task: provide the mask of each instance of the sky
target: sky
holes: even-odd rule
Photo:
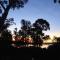
[[[23,7],[25,8],[15,9],[14,11],[12,10],[9,11],[8,18],[14,18],[14,20],[16,24],[17,25],[10,26],[9,29],[13,31],[16,26],[19,30],[21,26],[20,21],[21,23],[21,19],[23,19],[31,21],[31,23],[34,23],[38,18],[42,18],[46,20],[50,23],[50,30],[49,30],[43,33],[45,33],[45,34],[53,36],[53,35],[58,36],[60,36],[60,4],[58,3],[54,3],[53,0],[29,0],[28,3]]]

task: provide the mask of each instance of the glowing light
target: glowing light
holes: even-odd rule
[[[52,38],[52,40],[54,36],[59,37],[60,37],[60,32],[53,32],[55,33],[51,33],[50,36]]]
[[[17,45],[14,44],[10,44],[14,47]]]
[[[30,46],[34,46],[31,44],[27,45]]]
[[[15,41],[15,35],[13,33],[12,37],[12,41]]]
[[[42,45],[41,48],[48,48],[49,45]]]
[[[54,36],[52,35],[50,35],[51,40],[52,40]]]
[[[15,41],[14,37],[12,41]]]

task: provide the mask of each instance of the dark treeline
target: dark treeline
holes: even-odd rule
[[[50,30],[50,25],[46,20],[42,19],[37,19],[32,25],[31,22],[23,19],[21,21],[21,28],[18,32],[17,29],[16,27],[14,31],[15,38],[14,36],[15,42],[11,41],[13,40],[12,37],[11,31],[10,31],[7,29],[5,29],[2,33],[1,31],[0,42],[0,48],[15,48],[10,44],[15,44],[17,47],[22,45],[27,45],[25,44],[29,45],[27,44],[33,44],[34,46],[38,45],[36,46],[41,46],[42,45],[44,40],[46,40],[50,39],[50,36],[48,35],[46,35],[42,32],[45,31]],[[30,35],[31,39],[32,42],[29,42],[29,39],[28,39]],[[21,40],[18,40],[18,36],[19,38]],[[21,38],[21,36],[22,36],[22,37]],[[25,46],[25,47],[26,47],[27,46]]]
[[[52,60],[52,59],[60,60],[60,42],[55,43],[52,45],[49,46],[47,49],[46,48],[30,47],[30,48],[26,47],[25,48],[19,48],[20,49],[13,48],[9,50],[8,48],[6,51],[4,51],[2,52],[2,55],[4,55],[4,56],[0,56],[2,60],[7,59],[7,60],[32,60],[33,58],[34,60],[43,60],[43,59],[49,60],[49,59]],[[56,38],[57,40],[59,40],[59,38]],[[1,51],[0,51],[0,54],[1,54]],[[3,49],[2,49],[3,50]],[[5,49],[4,49],[5,50]],[[8,50],[8,51],[7,50]]]

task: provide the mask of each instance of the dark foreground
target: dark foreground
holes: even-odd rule
[[[2,59],[3,60],[44,60],[42,59],[46,60],[44,59],[49,60],[53,60],[51,59],[55,60],[53,59],[60,60],[60,44],[55,44],[50,46],[46,49],[45,48],[41,49],[43,48],[39,48],[33,47],[29,48],[25,47],[27,48],[21,48],[17,49],[15,48],[1,49],[0,50],[3,50],[1,51],[3,52],[0,51],[0,56],[1,54],[0,58],[1,56],[0,60]]]

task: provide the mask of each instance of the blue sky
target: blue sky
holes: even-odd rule
[[[20,8],[19,10],[17,9],[13,10],[15,11],[11,10],[10,11],[8,17],[9,19],[9,17],[13,17],[15,22],[16,22],[16,25],[10,26],[10,28],[8,29],[13,30],[16,26],[19,30],[20,28],[21,25],[20,24],[21,19],[23,19],[30,20],[32,24],[34,22],[39,18],[42,18],[46,20],[50,23],[50,31],[47,31],[44,33],[49,34],[54,34],[58,33],[59,35],[60,31],[60,4],[56,3],[55,5],[53,2],[53,0],[29,0],[28,3],[23,7],[25,8]]]

